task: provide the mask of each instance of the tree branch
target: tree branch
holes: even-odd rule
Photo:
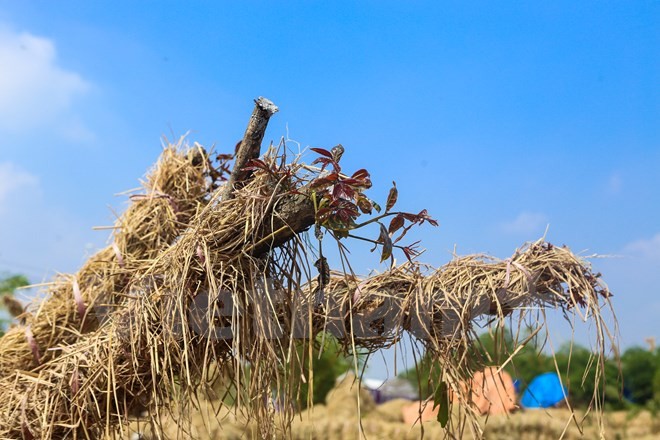
[[[261,144],[265,133],[268,122],[271,116],[279,110],[277,106],[271,101],[263,97],[260,97],[255,100],[255,106],[243,138],[238,147],[236,153],[234,167],[229,179],[223,191],[222,199],[227,200],[234,197],[234,190],[237,184],[247,179],[251,173],[243,170],[248,161],[259,157],[261,148]]]
[[[303,193],[284,196],[274,207],[274,216],[272,224],[265,225],[267,229],[262,233],[263,239],[256,243],[251,253],[256,256],[262,255],[270,250],[283,244],[292,238],[297,234],[305,231],[315,223],[315,213],[313,204],[309,196]]]

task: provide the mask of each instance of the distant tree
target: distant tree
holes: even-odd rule
[[[21,287],[29,285],[29,280],[23,275],[4,275],[0,280],[0,297],[11,296],[15,290]],[[4,318],[0,318],[0,336],[4,335],[4,330],[10,321]],[[7,303],[4,298],[0,298],[0,309],[5,309]]]
[[[654,388],[660,385],[655,383],[660,380],[654,378],[658,375],[659,367],[659,359],[658,352],[653,352],[640,347],[633,347],[626,350],[622,356],[622,361],[624,382],[633,403],[643,405],[652,400],[656,391]]]
[[[543,343],[541,337],[533,337],[511,358],[515,348],[529,337],[531,330],[524,330],[516,335],[506,327],[497,331],[485,333],[480,336],[476,356],[485,360],[486,364],[499,366],[506,363],[504,370],[508,372],[515,380],[519,380],[523,386],[530,383],[533,378],[542,373],[554,370],[554,364],[551,357],[542,353]]]
[[[566,387],[571,404],[578,407],[585,407],[591,404],[595,396],[597,382],[596,378],[597,370],[602,368],[604,379],[604,388],[598,390],[599,395],[604,392],[605,405],[610,409],[620,409],[625,406],[622,400],[621,371],[616,359],[605,358],[602,365],[597,365],[597,357],[591,350],[576,344],[567,344],[560,348],[556,355],[557,367],[563,383]]]
[[[656,365],[656,369],[653,380],[653,391],[655,408],[660,408],[660,349],[657,349],[656,354],[656,358],[658,361]]]
[[[433,394],[433,388],[435,376],[439,373],[432,363],[430,356],[424,355],[421,360],[417,362],[416,366],[405,371],[398,376],[406,379],[413,385],[414,389],[419,391],[419,395],[421,399],[425,399],[429,397]]]
[[[29,285],[29,280],[23,275],[13,275],[0,278],[0,295],[8,294],[12,294],[16,289]]]

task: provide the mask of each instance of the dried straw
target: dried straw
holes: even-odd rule
[[[127,274],[126,284],[103,291],[124,292],[123,301],[96,330],[58,340],[59,356],[47,358],[39,369],[32,372],[16,371],[0,381],[0,438],[97,438],[122,434],[133,417],[146,411],[148,421],[157,430],[163,415],[174,406],[184,422],[208,379],[210,368],[218,362],[232,383],[232,399],[264,438],[288,432],[303,371],[313,371],[313,343],[322,330],[334,334],[349,351],[373,351],[391,345],[408,333],[423,343],[442,370],[441,379],[456,394],[477,437],[483,433],[470,409],[470,394],[458,385],[484,364],[470,355],[474,340],[472,325],[483,316],[502,321],[514,311],[537,307],[585,314],[596,323],[602,358],[606,336],[600,308],[607,303],[608,292],[586,262],[568,250],[541,241],[528,245],[503,262],[481,256],[458,258],[436,272],[418,264],[407,264],[363,280],[344,274],[337,274],[323,287],[312,281],[311,265],[300,229],[287,227],[286,213],[303,215],[290,200],[304,192],[310,176],[301,175],[301,167],[294,163],[276,173],[256,172],[253,179],[236,189],[228,200],[216,193],[206,205],[193,198],[195,211],[184,229],[178,229],[169,246],[160,246],[151,257],[131,258],[124,271],[92,272],[104,283],[118,272]],[[75,298],[71,289],[65,293],[68,322],[76,320]],[[273,149],[264,159],[268,164],[286,162]],[[307,341],[308,350],[297,350],[301,341]],[[454,434],[463,429],[449,422]],[[348,432],[355,433],[359,426],[352,423]],[[110,253],[100,261],[115,261]],[[53,320],[50,329],[58,328]]]
[[[58,347],[74,342],[81,333],[92,331],[116,305],[124,302],[123,295],[127,294],[126,288],[134,271],[145,262],[154,258],[177,237],[193,215],[204,205],[210,190],[210,164],[203,149],[197,146],[183,150],[183,139],[176,145],[169,145],[163,151],[159,160],[144,182],[144,193],[131,196],[132,203],[125,212],[116,222],[111,244],[90,258],[75,275],[60,275],[49,285],[46,300],[33,306],[31,312],[24,316],[24,324],[12,328],[0,340],[0,377],[7,377],[16,370],[30,370],[60,354]]]

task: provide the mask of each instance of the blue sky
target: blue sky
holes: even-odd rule
[[[162,134],[174,139],[190,131],[189,140],[229,150],[242,135],[254,98],[262,94],[276,102],[281,110],[272,121],[266,138],[276,140],[287,133],[304,146],[328,147],[343,143],[347,170],[365,167],[372,173],[375,199],[383,200],[392,180],[398,183],[401,208],[415,211],[426,207],[442,225],[415,232],[428,250],[422,259],[437,266],[448,260],[455,245],[459,253],[487,252],[505,258],[526,241],[540,238],[549,224],[548,240],[588,254],[617,255],[593,262],[613,290],[623,345],[644,344],[644,337],[658,335],[660,302],[660,4],[654,1],[456,2],[172,2],[0,1],[0,271],[23,272],[38,282],[58,271],[75,271],[89,253],[106,244],[107,232],[91,231],[92,226],[110,224],[127,202],[114,194],[133,187],[159,154]],[[358,246],[353,257],[358,271],[378,268],[377,258]]]

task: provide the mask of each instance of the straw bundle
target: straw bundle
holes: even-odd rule
[[[403,422],[403,409],[411,404],[411,400],[397,398],[378,405],[376,407],[373,412],[369,414],[369,417],[386,422],[399,423]]]
[[[151,249],[155,252],[135,258],[121,268],[115,252],[103,251],[98,261],[106,263],[90,273],[105,292],[122,293],[108,319],[83,334],[80,323],[71,337],[41,343],[46,346],[58,345],[58,356],[49,356],[34,372],[16,371],[0,380],[0,438],[98,438],[124,431],[133,416],[144,412],[156,431],[162,424],[162,414],[174,405],[185,422],[215,363],[232,381],[235,403],[255,425],[261,437],[271,437],[277,432],[290,432],[292,413],[304,367],[313,363],[311,346],[320,332],[327,331],[337,337],[347,350],[372,352],[397,342],[406,332],[422,342],[442,369],[441,379],[458,397],[458,401],[469,409],[469,395],[458,385],[483,365],[468,355],[473,343],[472,323],[486,315],[501,320],[514,310],[535,306],[585,312],[596,321],[603,337],[600,308],[608,293],[586,263],[568,250],[541,242],[530,244],[505,262],[480,256],[458,258],[436,272],[413,262],[363,280],[346,274],[329,275],[317,261],[319,275],[312,283],[310,248],[299,234],[318,221],[314,184],[327,178],[323,171],[287,161],[285,152],[271,147],[261,162],[248,159],[255,150],[253,141],[263,138],[250,132],[251,127],[265,128],[258,113],[273,114],[258,103],[238,154],[243,164],[232,172],[232,183],[206,201],[207,186],[191,198],[190,216]],[[63,289],[66,322],[76,322],[75,296],[70,287]],[[341,434],[355,435],[360,425],[347,422]],[[302,354],[296,349],[301,339],[310,345]],[[55,321],[41,320],[45,329],[58,327]],[[345,187],[339,194],[344,195],[357,190]],[[116,284],[117,273],[124,274],[120,286]],[[340,158],[344,148],[331,153]],[[81,288],[92,293],[91,283]],[[132,253],[121,247],[121,256]],[[94,292],[86,299],[94,304]],[[475,422],[475,435],[482,433]],[[110,272],[106,261],[114,262]]]
[[[484,318],[502,321],[516,311],[520,323],[530,311],[551,308],[575,313],[593,321],[597,330],[597,353],[602,361],[607,344],[611,339],[602,316],[601,308],[609,306],[609,292],[587,262],[564,247],[557,247],[541,240],[524,246],[508,259],[499,260],[483,255],[459,257],[437,270],[414,264],[406,264],[363,280],[357,278],[334,276],[327,288],[331,295],[322,311],[316,311],[314,322],[317,330],[326,329],[346,344],[347,350],[357,349],[369,353],[390,345],[408,334],[423,344],[431,355],[431,361],[442,374],[429,386],[436,390],[442,381],[448,388],[448,405],[455,401],[465,409],[467,417],[474,422],[479,412],[474,403],[472,393],[461,384],[471,380],[474,374],[488,364],[489,360],[476,357],[474,323]],[[479,426],[473,422],[474,435],[481,435]],[[601,377],[597,368],[597,381]]]
[[[6,415],[4,425],[0,424],[0,434],[15,436],[27,429],[43,438],[73,435],[96,437],[126,423],[126,416],[151,405],[155,408],[173,401],[183,401],[200,387],[200,379],[210,359],[222,359],[235,353],[251,364],[250,378],[237,377],[253,399],[254,410],[262,423],[270,419],[268,406],[264,404],[279,376],[275,366],[283,364],[289,333],[284,338],[268,339],[265,332],[274,330],[256,326],[248,303],[257,300],[241,296],[252,289],[244,275],[228,264],[222,253],[204,252],[208,256],[202,264],[195,251],[199,238],[193,234],[183,237],[163,255],[162,262],[165,276],[147,285],[111,323],[66,349],[66,354],[48,365],[39,377],[17,374],[14,381],[0,381],[0,391],[11,398],[0,404],[0,415]],[[401,307],[389,309],[398,324],[388,334],[366,337],[352,332],[342,338],[348,346],[352,336],[356,344],[373,350],[396,339],[403,330],[414,331],[411,325],[425,301],[442,317],[454,307],[461,311],[460,332],[421,340],[434,350],[437,361],[457,383],[473,370],[472,360],[456,355],[456,348],[471,343],[466,322],[476,319],[479,313],[492,313],[492,302],[518,307],[544,302],[555,307],[573,307],[583,301],[595,308],[597,296],[603,293],[580,260],[567,250],[536,242],[512,260],[537,274],[534,286],[528,286],[526,277],[509,276],[508,290],[497,297],[491,288],[479,291],[466,290],[470,284],[483,282],[495,287],[505,282],[508,262],[487,263],[471,257],[458,260],[424,278],[416,266],[397,268],[361,283],[362,296],[351,307],[355,315],[368,313],[380,299],[383,291],[388,291]],[[233,312],[226,315],[224,329],[231,328],[234,337],[217,341],[208,334],[195,334],[196,323],[187,312],[191,304],[190,297],[204,289],[205,283],[216,283],[215,291],[226,288],[235,293]],[[350,303],[359,282],[351,283],[342,278],[330,283],[331,297]],[[212,262],[225,269],[211,277],[200,272],[205,264],[210,272]],[[314,315],[315,327],[322,328],[329,315]],[[443,319],[435,319],[427,332],[435,336]],[[248,265],[240,268],[256,275],[263,268]],[[198,284],[191,286],[189,277],[196,273]],[[350,315],[344,315],[339,323],[345,325]],[[457,277],[456,273],[462,266],[465,276]],[[176,263],[169,259],[181,256],[185,259]],[[454,392],[460,396],[464,390],[457,386]],[[218,205],[218,221],[221,212],[224,205]],[[450,294],[453,305],[446,305]],[[233,234],[227,231],[229,244]]]
[[[0,383],[0,392],[9,398],[0,403],[0,435],[19,436],[26,430],[41,438],[57,438],[74,435],[96,437],[126,423],[126,416],[150,404],[162,405],[181,396],[187,397],[198,388],[204,371],[213,359],[222,359],[234,352],[255,366],[279,356],[264,333],[273,330],[255,326],[250,318],[257,306],[253,295],[264,295],[260,281],[274,265],[252,257],[243,251],[270,231],[273,196],[267,192],[273,183],[267,175],[239,190],[239,196],[221,203],[215,198],[201,211],[175,243],[161,252],[156,260],[145,262],[132,278],[126,306],[111,314],[111,319],[94,332],[79,336],[76,342],[62,347],[60,356],[44,364],[35,383],[35,376],[18,372]],[[223,292],[231,292],[231,307],[228,316],[234,336],[216,340],[202,322],[224,305],[215,302]],[[270,397],[270,385],[277,372],[264,369],[252,371],[250,396]],[[290,281],[290,273],[272,274],[277,285],[283,285]],[[203,315],[190,314],[195,306],[212,307]]]
[[[208,197],[211,181],[210,163],[203,149],[196,147],[184,151],[181,140],[178,145],[170,145],[165,148],[158,162],[144,183],[144,194],[132,195],[133,202],[116,223],[112,244],[91,257],[75,275],[60,275],[49,287],[46,301],[33,307],[30,313],[23,316],[24,325],[14,326],[0,341],[0,377],[8,376],[16,370],[30,370],[56,356],[59,352],[57,347],[75,341],[80,333],[94,330],[107,313],[111,313],[115,303],[121,303],[132,274],[143,262],[152,259],[175,239],[189,220],[205,202]]]
[[[341,380],[326,396],[326,407],[328,411],[333,417],[342,418],[347,418],[356,417],[359,413],[362,417],[375,409],[376,405],[369,391],[363,388],[353,373],[348,373]]]
[[[224,406],[218,407],[217,402],[207,401],[201,401],[198,410],[186,417],[181,418],[174,407],[170,413],[162,415],[158,422],[158,426],[140,421],[133,421],[127,430],[127,434],[122,437],[126,440],[138,438],[143,440],[170,439],[176,439],[183,430],[188,438],[199,439],[213,439],[234,440],[258,438],[256,434],[256,428],[253,423],[249,423],[242,415]]]

